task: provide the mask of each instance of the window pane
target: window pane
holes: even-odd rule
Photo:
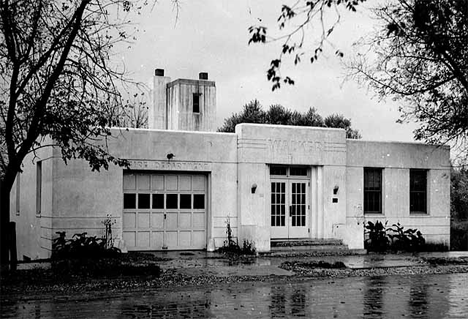
[[[153,194],[153,199],[152,208],[155,209],[164,209],[164,194]]]
[[[290,175],[293,176],[307,176],[307,168],[305,167],[291,167],[290,170]]]
[[[138,194],[138,208],[141,209],[149,209],[150,207],[150,194]]]
[[[124,209],[135,209],[136,207],[136,194],[124,194]]]
[[[278,166],[270,166],[270,175],[286,175],[286,167]]]
[[[178,207],[178,195],[176,194],[167,194],[166,201],[166,208],[169,209],[177,209]]]
[[[193,111],[194,113],[198,113],[200,112],[199,101],[200,100],[199,97],[200,97],[199,93],[194,93],[193,96]]]
[[[191,195],[189,194],[181,194],[180,197],[180,208],[191,209]]]
[[[193,208],[196,209],[204,209],[205,207],[205,195],[203,194],[194,194],[194,201]]]

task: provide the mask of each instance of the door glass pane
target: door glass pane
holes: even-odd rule
[[[285,226],[285,191],[281,191],[285,189],[285,182],[272,182],[271,185],[271,226],[281,227]]]
[[[306,226],[306,194],[305,189],[306,191],[306,183],[292,183],[291,202],[292,202],[291,209],[291,215],[292,217],[291,222],[291,226],[296,227],[302,227]]]

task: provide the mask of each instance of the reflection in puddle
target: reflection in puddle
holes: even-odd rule
[[[1,318],[187,318],[288,318],[295,317],[318,318],[395,318],[399,317],[418,318],[458,318],[466,316],[468,312],[468,286],[462,283],[468,282],[468,274],[452,274],[450,275],[426,275],[375,277],[312,280],[298,283],[276,283],[249,282],[221,285],[214,288],[188,287],[177,289],[153,290],[119,294],[111,293],[106,297],[58,296],[53,299],[30,300],[26,301],[10,299],[2,297],[2,311]]]

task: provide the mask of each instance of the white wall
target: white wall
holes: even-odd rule
[[[347,215],[349,224],[354,219],[388,222],[389,226],[398,222],[406,228],[416,228],[421,231],[428,242],[442,243],[449,244],[450,236],[450,173],[449,148],[444,146],[440,147],[414,143],[371,142],[358,140],[348,140],[347,173],[348,192]],[[383,169],[383,214],[367,214],[363,217],[363,167],[375,167]],[[428,210],[427,214],[409,214],[409,169],[428,169],[428,175]],[[358,214],[361,218],[355,218]]]

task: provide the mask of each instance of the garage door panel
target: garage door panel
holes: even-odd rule
[[[192,234],[192,245],[194,248],[201,249],[205,248],[206,234],[206,232],[204,231],[193,231]]]
[[[205,176],[201,175],[194,175],[192,179],[193,186],[193,190],[196,191],[204,191],[206,183],[205,182]]]
[[[136,232],[134,231],[124,231],[123,234],[123,238],[128,248],[129,247],[136,247]]]
[[[166,213],[166,218],[165,222],[166,222],[165,228],[168,230],[176,230],[178,227],[178,213]]]
[[[152,175],[152,190],[160,191],[164,190],[164,176],[162,175]]]
[[[129,229],[134,229],[136,225],[136,213],[134,212],[125,212],[123,215],[123,222],[125,226],[126,229],[131,228]]]
[[[205,229],[205,214],[203,213],[193,213],[193,228],[196,229]]]
[[[154,229],[163,229],[164,227],[164,213],[152,213],[152,221],[151,228]]]
[[[192,232],[190,231],[180,231],[179,234],[179,246],[184,247],[190,247],[191,245],[191,236]]]
[[[180,183],[180,190],[183,191],[190,191],[192,188],[192,177],[188,175],[181,175],[179,179]]]
[[[176,175],[167,175],[166,178],[166,190],[171,191],[177,191],[178,189],[178,176]]]
[[[137,220],[138,218],[138,228],[141,229],[149,229],[150,227],[150,213],[145,213],[139,212],[138,215]]]
[[[125,174],[123,180],[124,190],[135,190],[136,188],[136,175],[134,174]]]
[[[149,190],[150,188],[150,176],[148,175],[138,175],[137,180],[138,189],[141,190]]]
[[[192,228],[192,213],[189,213],[191,212],[185,213],[181,212],[179,215],[179,228],[184,229],[188,229]]]
[[[169,249],[173,249],[177,247],[178,245],[178,232],[176,231],[166,231],[165,234],[166,244]]]
[[[163,246],[163,240],[164,232],[162,231],[153,231],[152,234],[152,238],[151,247],[155,249],[161,249]]]
[[[141,247],[143,248],[150,247],[150,232],[148,231],[138,231],[136,234],[136,243],[137,247]]]

